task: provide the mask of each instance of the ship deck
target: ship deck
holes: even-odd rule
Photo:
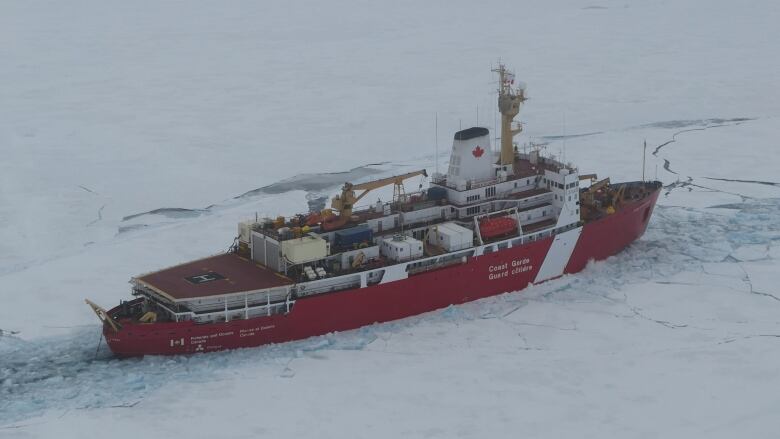
[[[133,280],[174,301],[201,298],[212,296],[258,290],[293,284],[292,280],[267,268],[232,253],[226,253],[190,262],[144,275]]]
[[[557,173],[560,167],[542,158],[535,164],[532,164],[529,159],[516,159],[514,163],[514,175],[512,179],[519,179],[531,177],[538,175],[544,174],[544,170],[547,169]]]
[[[526,234],[538,231],[547,228],[554,226],[558,221],[555,219],[549,219],[525,225],[522,226],[523,232]]]

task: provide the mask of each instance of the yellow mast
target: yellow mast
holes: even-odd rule
[[[498,68],[492,71],[499,73],[498,108],[501,114],[501,139],[500,164],[510,175],[513,171],[514,158],[513,137],[522,131],[522,126],[518,124],[515,128],[512,125],[513,119],[519,112],[524,101],[526,100],[524,87],[513,87],[514,83],[514,75],[506,70],[506,67],[500,63]]]

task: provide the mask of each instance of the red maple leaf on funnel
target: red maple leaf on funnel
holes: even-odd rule
[[[476,158],[480,158],[484,153],[484,149],[483,149],[478,145],[472,152],[473,156]]]

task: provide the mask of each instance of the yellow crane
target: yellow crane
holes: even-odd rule
[[[323,222],[323,227],[327,230],[331,230],[340,227],[348,222],[352,214],[353,208],[356,203],[372,190],[392,184],[394,185],[394,190],[393,201],[399,201],[401,197],[405,194],[403,182],[410,178],[421,175],[427,177],[427,172],[424,169],[373,181],[357,184],[353,184],[349,182],[345,182],[342,188],[341,194],[335,196],[331,201],[331,208],[339,213],[337,217]],[[355,191],[363,191],[358,194]]]
[[[591,184],[581,195],[581,200],[583,204],[592,205],[594,202],[594,196],[598,190],[604,188],[608,188],[610,184],[610,178],[606,178]]]

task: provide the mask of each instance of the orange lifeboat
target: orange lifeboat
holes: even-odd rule
[[[506,216],[499,217],[490,219],[486,218],[479,221],[480,232],[483,239],[487,240],[517,232],[517,223],[516,219]]]

